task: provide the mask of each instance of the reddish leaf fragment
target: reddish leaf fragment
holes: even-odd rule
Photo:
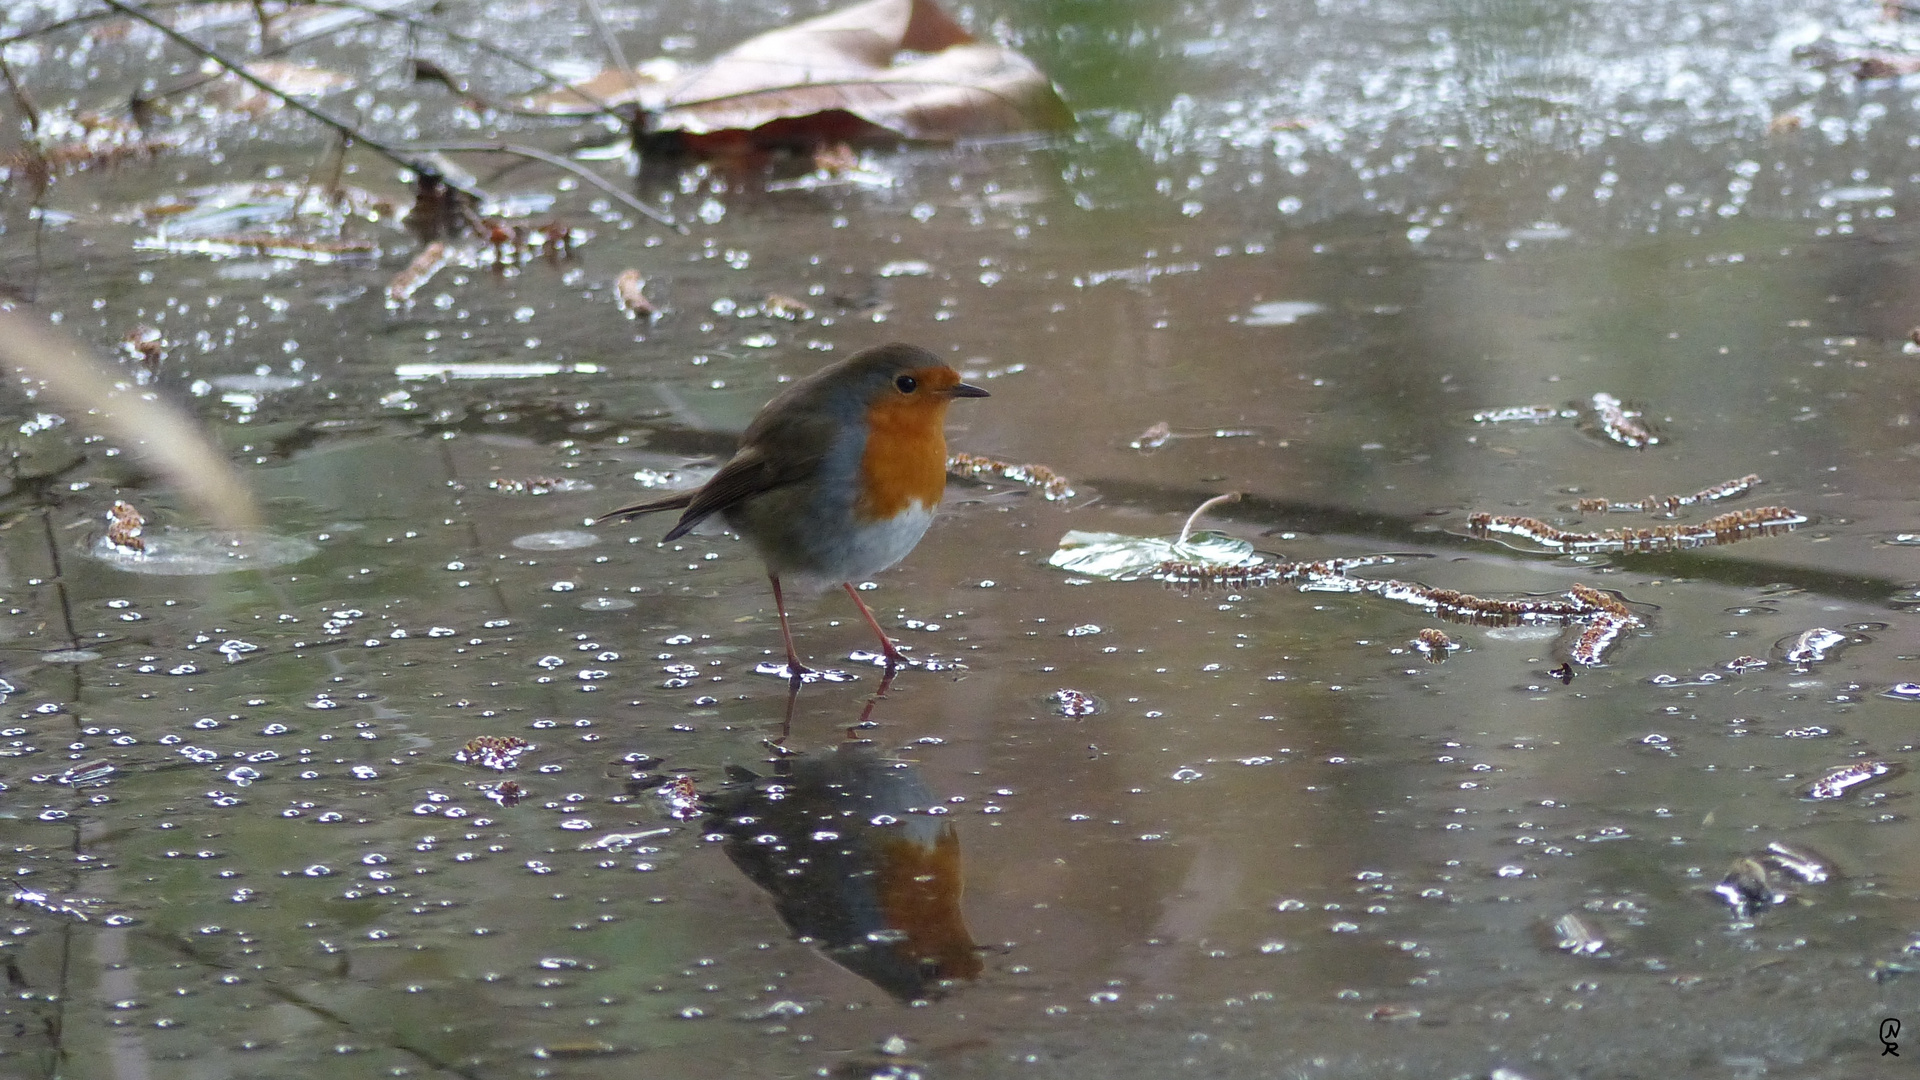
[[[1423,655],[1429,663],[1440,663],[1445,661],[1450,653],[1460,647],[1444,631],[1437,628],[1423,628],[1418,633],[1413,643],[1414,649]]]
[[[134,506],[124,501],[116,500],[108,511],[107,540],[115,546],[125,551],[145,554],[146,546],[142,537],[144,517]]]
[[[988,457],[964,452],[957,452],[949,456],[947,467],[950,474],[968,479],[991,479],[998,478],[1016,481],[1038,489],[1047,501],[1056,501],[1071,498],[1076,494],[1069,481],[1046,466],[1034,464],[1013,464]]]
[[[637,269],[630,268],[621,272],[616,279],[614,288],[617,304],[631,318],[652,319],[656,314],[656,309],[643,293],[645,280]]]
[[[453,756],[457,762],[473,763],[499,771],[506,771],[517,767],[518,759],[533,746],[530,742],[517,736],[502,736],[482,735],[470,740]]]
[[[687,774],[680,774],[671,778],[661,790],[660,795],[669,815],[677,820],[689,820],[699,816],[702,811],[702,798],[693,777]]]
[[[165,357],[168,344],[158,329],[145,324],[139,324],[122,339],[122,352],[132,359],[138,361],[148,373],[156,372],[159,365]]]

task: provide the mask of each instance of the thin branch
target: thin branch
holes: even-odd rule
[[[373,7],[358,0],[307,0],[308,5],[355,11],[372,18],[435,33],[449,41],[485,53],[538,77],[542,85],[567,89],[594,108],[573,115],[605,115],[624,123],[629,119],[613,106],[591,95],[573,88],[565,78],[506,49],[480,38],[454,31],[431,19],[402,12]],[[292,40],[263,51],[262,57],[277,56],[305,44],[328,37],[339,31],[337,27],[324,32]],[[552,118],[553,114],[519,109],[470,94],[489,108],[518,115]],[[154,95],[159,97],[187,91],[211,80],[204,77]]]
[[[599,0],[582,0],[610,58],[627,82],[629,91],[638,98],[640,88],[634,70],[627,60],[623,50],[611,29]]]
[[[499,153],[523,156],[569,172],[593,185],[630,208],[663,225],[685,231],[671,216],[641,202],[590,170],[563,157],[530,147],[515,144],[478,142],[474,143],[438,143],[414,144],[408,148],[417,152],[464,153]]]
[[[10,65],[6,63],[4,56],[0,54],[0,76],[4,77],[7,88],[17,107],[21,109],[28,121],[32,133],[36,138],[40,135],[41,121],[40,114],[17,80]]]
[[[240,64],[217,51],[192,40],[121,0],[98,0],[104,4],[150,26],[181,46],[228,69],[233,75],[288,106],[314,119],[409,170],[417,171],[422,167],[417,159],[408,156],[408,150],[371,138],[352,125],[301,101],[245,70]],[[484,152],[513,154],[534,159],[576,175],[637,212],[668,227],[677,227],[672,217],[641,202],[575,162],[533,148],[503,143],[460,143],[417,146],[410,148],[415,152]]]
[[[68,17],[5,37],[0,39],[0,48],[63,30],[111,18],[114,13],[110,11],[101,12],[95,11]],[[221,2],[221,0],[157,0],[152,7],[184,7]]]
[[[547,119],[603,115],[627,125],[632,119],[611,104],[573,85],[567,78],[527,60],[508,49],[478,37],[455,31],[429,18],[375,7],[358,0],[306,0],[307,5],[356,11],[370,17],[437,34],[451,42],[479,51],[536,76],[543,87],[563,88],[590,108],[564,113],[520,108],[471,94],[468,95],[488,108],[511,115]],[[116,10],[76,15],[1,38],[0,48],[112,17]],[[302,45],[327,38],[341,29],[336,27],[322,33],[296,39],[260,51],[261,58],[281,55]],[[151,96],[157,98],[188,91],[213,80],[216,76],[201,77]],[[159,0],[152,7],[188,7],[222,0]]]
[[[120,0],[97,0],[103,4],[147,25],[182,47],[225,68],[234,76],[284,104],[352,139],[405,168],[413,169],[418,166],[400,151],[384,143],[366,136],[353,126],[284,92],[265,80],[245,70],[244,65],[182,34],[150,15]]]

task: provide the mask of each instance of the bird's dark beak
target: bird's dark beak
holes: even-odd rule
[[[974,385],[963,383],[957,383],[948,390],[950,397],[963,398],[984,398],[990,396],[989,392]]]

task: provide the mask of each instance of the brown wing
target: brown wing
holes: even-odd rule
[[[685,491],[664,498],[643,503],[629,505],[603,514],[595,518],[595,524],[617,519],[622,520],[658,511],[673,509],[684,509],[694,500],[695,491]]]
[[[831,447],[841,426],[821,400],[833,391],[816,375],[793,385],[766,406],[743,433],[741,449],[700,489],[610,511],[596,520],[622,519],[656,511],[684,508],[684,513],[662,540],[675,540],[706,518],[744,500],[813,475]]]
[[[785,476],[755,447],[746,447],[737,453],[702,487],[693,493],[684,513],[663,539],[667,541],[677,539],[707,517],[749,498],[795,480],[797,476]]]
[[[598,521],[631,517],[662,510],[685,508],[684,512],[662,541],[671,541],[680,537],[706,518],[751,497],[796,481],[811,473],[817,464],[819,456],[773,463],[756,447],[746,447],[737,453],[702,488],[662,499],[618,509],[601,516]]]

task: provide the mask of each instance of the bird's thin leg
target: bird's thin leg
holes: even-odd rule
[[[768,574],[775,602],[786,651],[788,670],[791,677],[797,680],[803,675],[810,674],[812,670],[801,663],[796,652],[790,630],[780,583],[777,574]]]
[[[798,676],[790,677],[784,716],[779,737],[771,742],[782,753],[788,753],[785,744],[790,734],[798,695],[801,685],[801,680]]]
[[[871,726],[871,716],[878,702],[886,696],[897,671],[896,667],[890,664],[884,670],[883,676],[874,694],[868,698],[857,720],[848,729],[848,739],[857,739],[855,732]]]
[[[882,629],[874,616],[858,595],[851,582],[845,582],[842,586],[853,600],[866,621],[883,645],[883,653],[889,670],[906,663],[906,659],[889,636]]]

